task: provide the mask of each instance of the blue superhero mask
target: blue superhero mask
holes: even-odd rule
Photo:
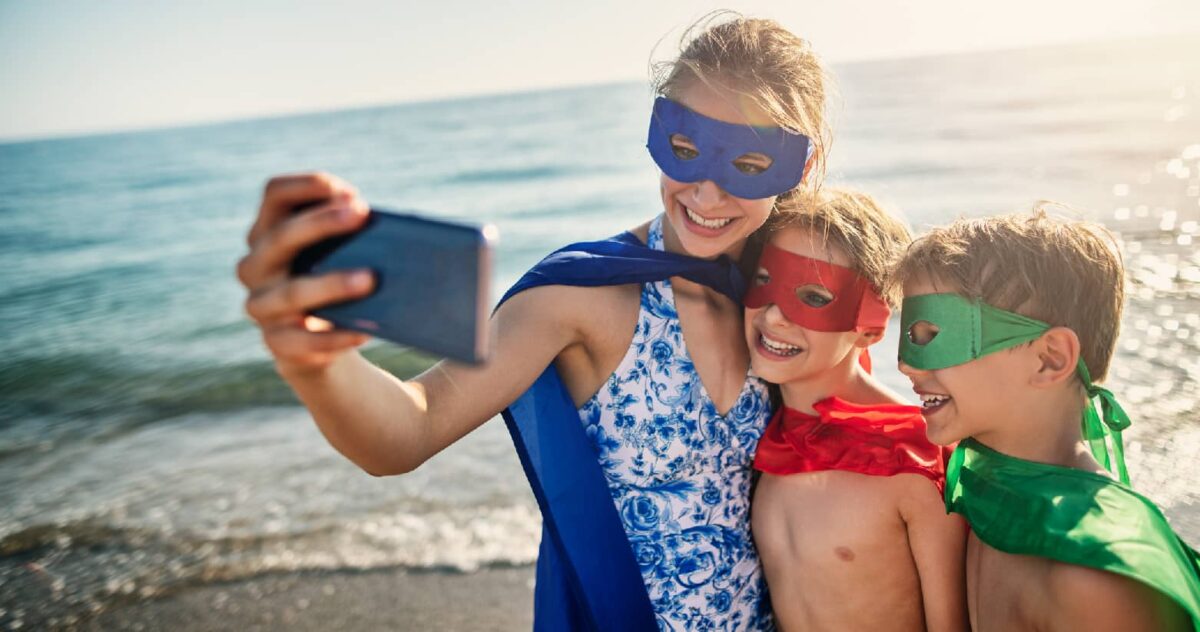
[[[725,122],[706,117],[664,97],[655,99],[649,130],[647,146],[652,157],[664,174],[677,181],[690,183],[709,179],[729,194],[744,199],[759,199],[781,194],[794,188],[801,182],[813,146],[805,135],[791,133],[779,127],[756,127]],[[772,160],[768,167],[761,169],[735,164],[738,158],[751,153],[761,154]],[[670,141],[675,133],[685,137],[696,147],[696,152],[676,152]]]

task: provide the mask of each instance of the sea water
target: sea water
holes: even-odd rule
[[[0,145],[0,501],[0,626],[61,623],[122,601],[149,597],[203,583],[292,570],[403,567],[468,572],[485,566],[530,563],[535,557],[541,520],[502,424],[493,420],[410,475],[378,480],[363,473],[331,449],[275,373],[256,330],[243,315],[244,294],[233,273],[266,178],[281,171],[326,170],[350,179],[374,205],[497,225],[501,232],[494,298],[542,255],[570,241],[605,237],[649,219],[661,210],[656,171],[644,148],[650,90],[635,83],[422,103],[181,128]],[[834,68],[842,96],[832,104],[836,128],[828,180],[868,191],[906,217],[917,230],[958,217],[1028,209],[1039,199],[1061,200],[1120,234],[1132,283],[1110,384],[1135,420],[1126,437],[1134,486],[1158,501],[1186,540],[1200,545],[1200,196],[1200,50],[1194,37],[1166,39],[859,63]],[[404,377],[429,365],[428,357],[374,342],[369,357]],[[875,353],[879,375],[903,393],[909,386],[890,364],[896,343],[894,328]]]

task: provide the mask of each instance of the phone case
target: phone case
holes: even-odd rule
[[[355,233],[323,241],[301,252],[292,264],[293,274],[321,274],[333,271],[370,268],[376,277],[376,290],[366,298],[320,308],[312,314],[333,322],[337,327],[354,330],[467,363],[480,363],[486,359],[489,349],[487,330],[492,254],[497,232],[493,226],[476,226],[427,218],[412,214],[373,209],[364,227]]]

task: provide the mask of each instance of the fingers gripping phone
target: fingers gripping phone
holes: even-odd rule
[[[292,262],[292,275],[316,275],[336,271],[367,268],[374,272],[375,290],[365,298],[325,306],[311,313],[341,328],[357,331],[475,365],[486,360],[489,349],[487,326],[493,248],[498,234],[494,226],[475,226],[421,217],[417,215],[372,209],[364,226],[356,232],[327,239],[302,251]]]

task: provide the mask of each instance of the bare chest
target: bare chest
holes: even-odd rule
[[[772,593],[776,616],[783,629],[921,629],[923,624],[919,580],[895,493],[894,480],[853,473],[832,471],[783,476],[766,475],[760,480],[752,512],[752,528]]]
[[[840,569],[847,565],[860,566],[909,557],[905,540],[904,524],[900,516],[894,489],[887,478],[837,471],[828,471],[784,476],[764,475],[759,484],[754,501],[754,533],[762,550],[768,548],[796,563],[818,569]],[[895,552],[897,543],[904,544],[902,553]]]

